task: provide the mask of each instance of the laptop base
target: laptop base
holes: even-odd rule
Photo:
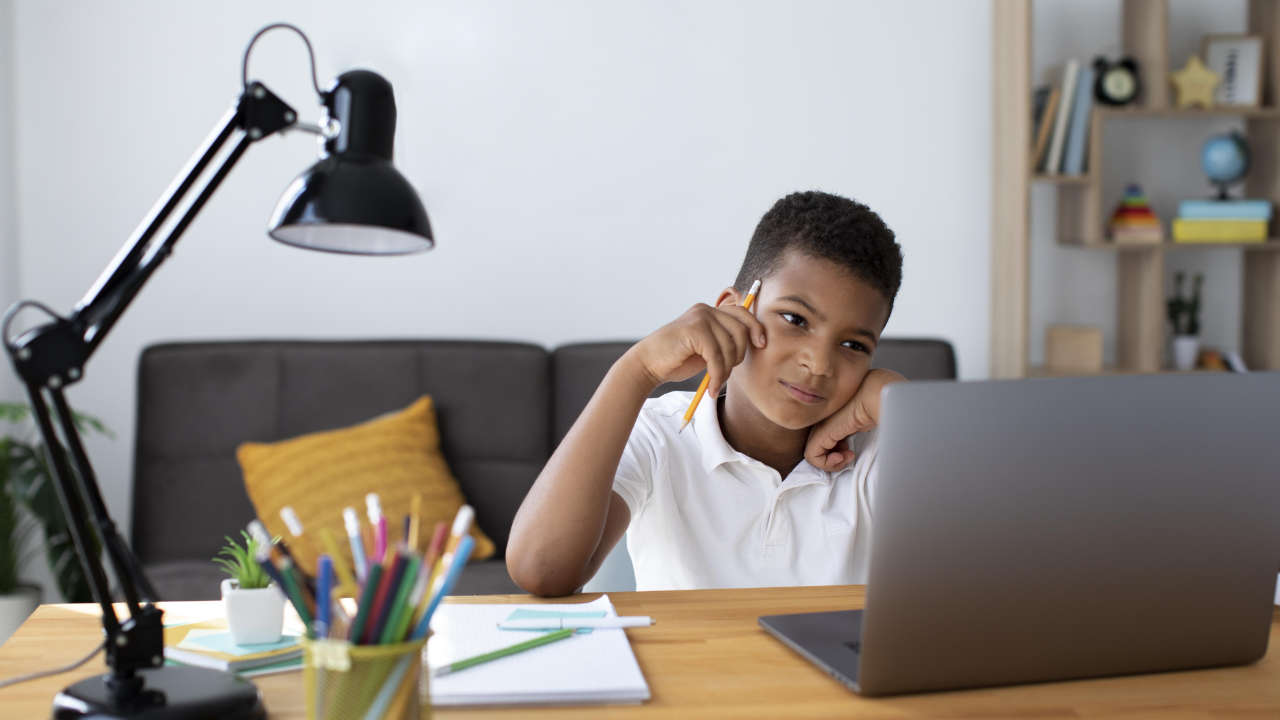
[[[855,692],[860,692],[858,681],[862,610],[839,611],[762,616],[758,618],[759,625],[776,638]]]

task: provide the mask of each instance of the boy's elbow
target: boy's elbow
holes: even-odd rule
[[[512,579],[522,589],[534,596],[550,598],[566,596],[576,593],[577,585],[570,585],[558,584],[543,577],[517,578],[513,575]]]
[[[527,553],[520,552],[519,548],[509,546],[507,556],[507,570],[512,581],[523,590],[533,595],[541,597],[557,597],[573,594],[581,584],[574,578],[570,578],[562,569],[549,567],[533,558]]]

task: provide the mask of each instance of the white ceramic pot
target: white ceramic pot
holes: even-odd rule
[[[33,585],[19,585],[13,593],[0,595],[0,643],[5,642],[37,607],[41,599],[41,588]]]
[[[273,582],[268,588],[240,589],[235,580],[228,578],[221,582],[222,601],[230,632],[236,644],[244,645],[278,642],[282,634],[284,611],[284,596]]]
[[[1175,369],[1185,371],[1195,369],[1199,346],[1199,337],[1194,335],[1175,335],[1172,344],[1173,361]]]

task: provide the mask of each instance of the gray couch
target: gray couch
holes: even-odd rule
[[[424,393],[434,396],[445,457],[476,513],[476,521],[500,548],[496,558],[470,566],[455,589],[457,594],[520,592],[508,577],[502,557],[515,512],[548,456],[573,422],[612,363],[632,344],[628,342],[571,344],[549,351],[537,345],[510,342],[437,340],[361,340],[291,341],[264,340],[173,343],[148,346],[140,357],[133,499],[132,544],[163,600],[216,598],[218,573],[210,561],[224,538],[254,516],[233,451],[243,441],[275,441],[310,432],[346,426],[407,405]],[[940,340],[883,339],[875,364],[894,369],[913,379],[955,378],[956,366],[951,344]],[[697,386],[697,379],[661,387],[655,394]]]

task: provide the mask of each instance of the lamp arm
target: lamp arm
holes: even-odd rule
[[[86,362],[195,217],[250,144],[295,124],[296,112],[259,82],[250,83],[175,183],[173,184],[67,319],[57,316],[11,340],[8,326],[19,310],[39,303],[20,301],[7,312],[0,332],[12,362],[27,391],[40,433],[48,450],[60,500],[80,563],[86,569],[95,601],[101,606],[113,692],[123,697],[142,691],[136,670],[163,665],[162,612],[151,603],[159,599],[138,562],[109,515],[62,389],[81,379]],[[161,242],[151,242],[156,233],[236,129],[244,133]],[[110,589],[101,561],[90,552],[92,531],[100,538],[129,609],[130,618],[121,623],[111,603]]]
[[[262,84],[256,81],[251,83],[189,163],[182,176],[170,186],[164,199],[155,205],[149,215],[76,307],[71,319],[81,326],[80,330],[90,354],[159,264],[170,254],[175,243],[250,144],[295,124],[297,113]],[[162,243],[153,248],[148,247],[152,238],[236,129],[245,133],[193,201]]]
[[[156,233],[237,127],[237,108],[231,108],[218,126],[156,204],[74,309],[72,318],[83,326],[79,332],[85,339],[90,354],[150,273],[142,270],[150,242]],[[151,262],[153,267],[168,254],[153,253]]]

